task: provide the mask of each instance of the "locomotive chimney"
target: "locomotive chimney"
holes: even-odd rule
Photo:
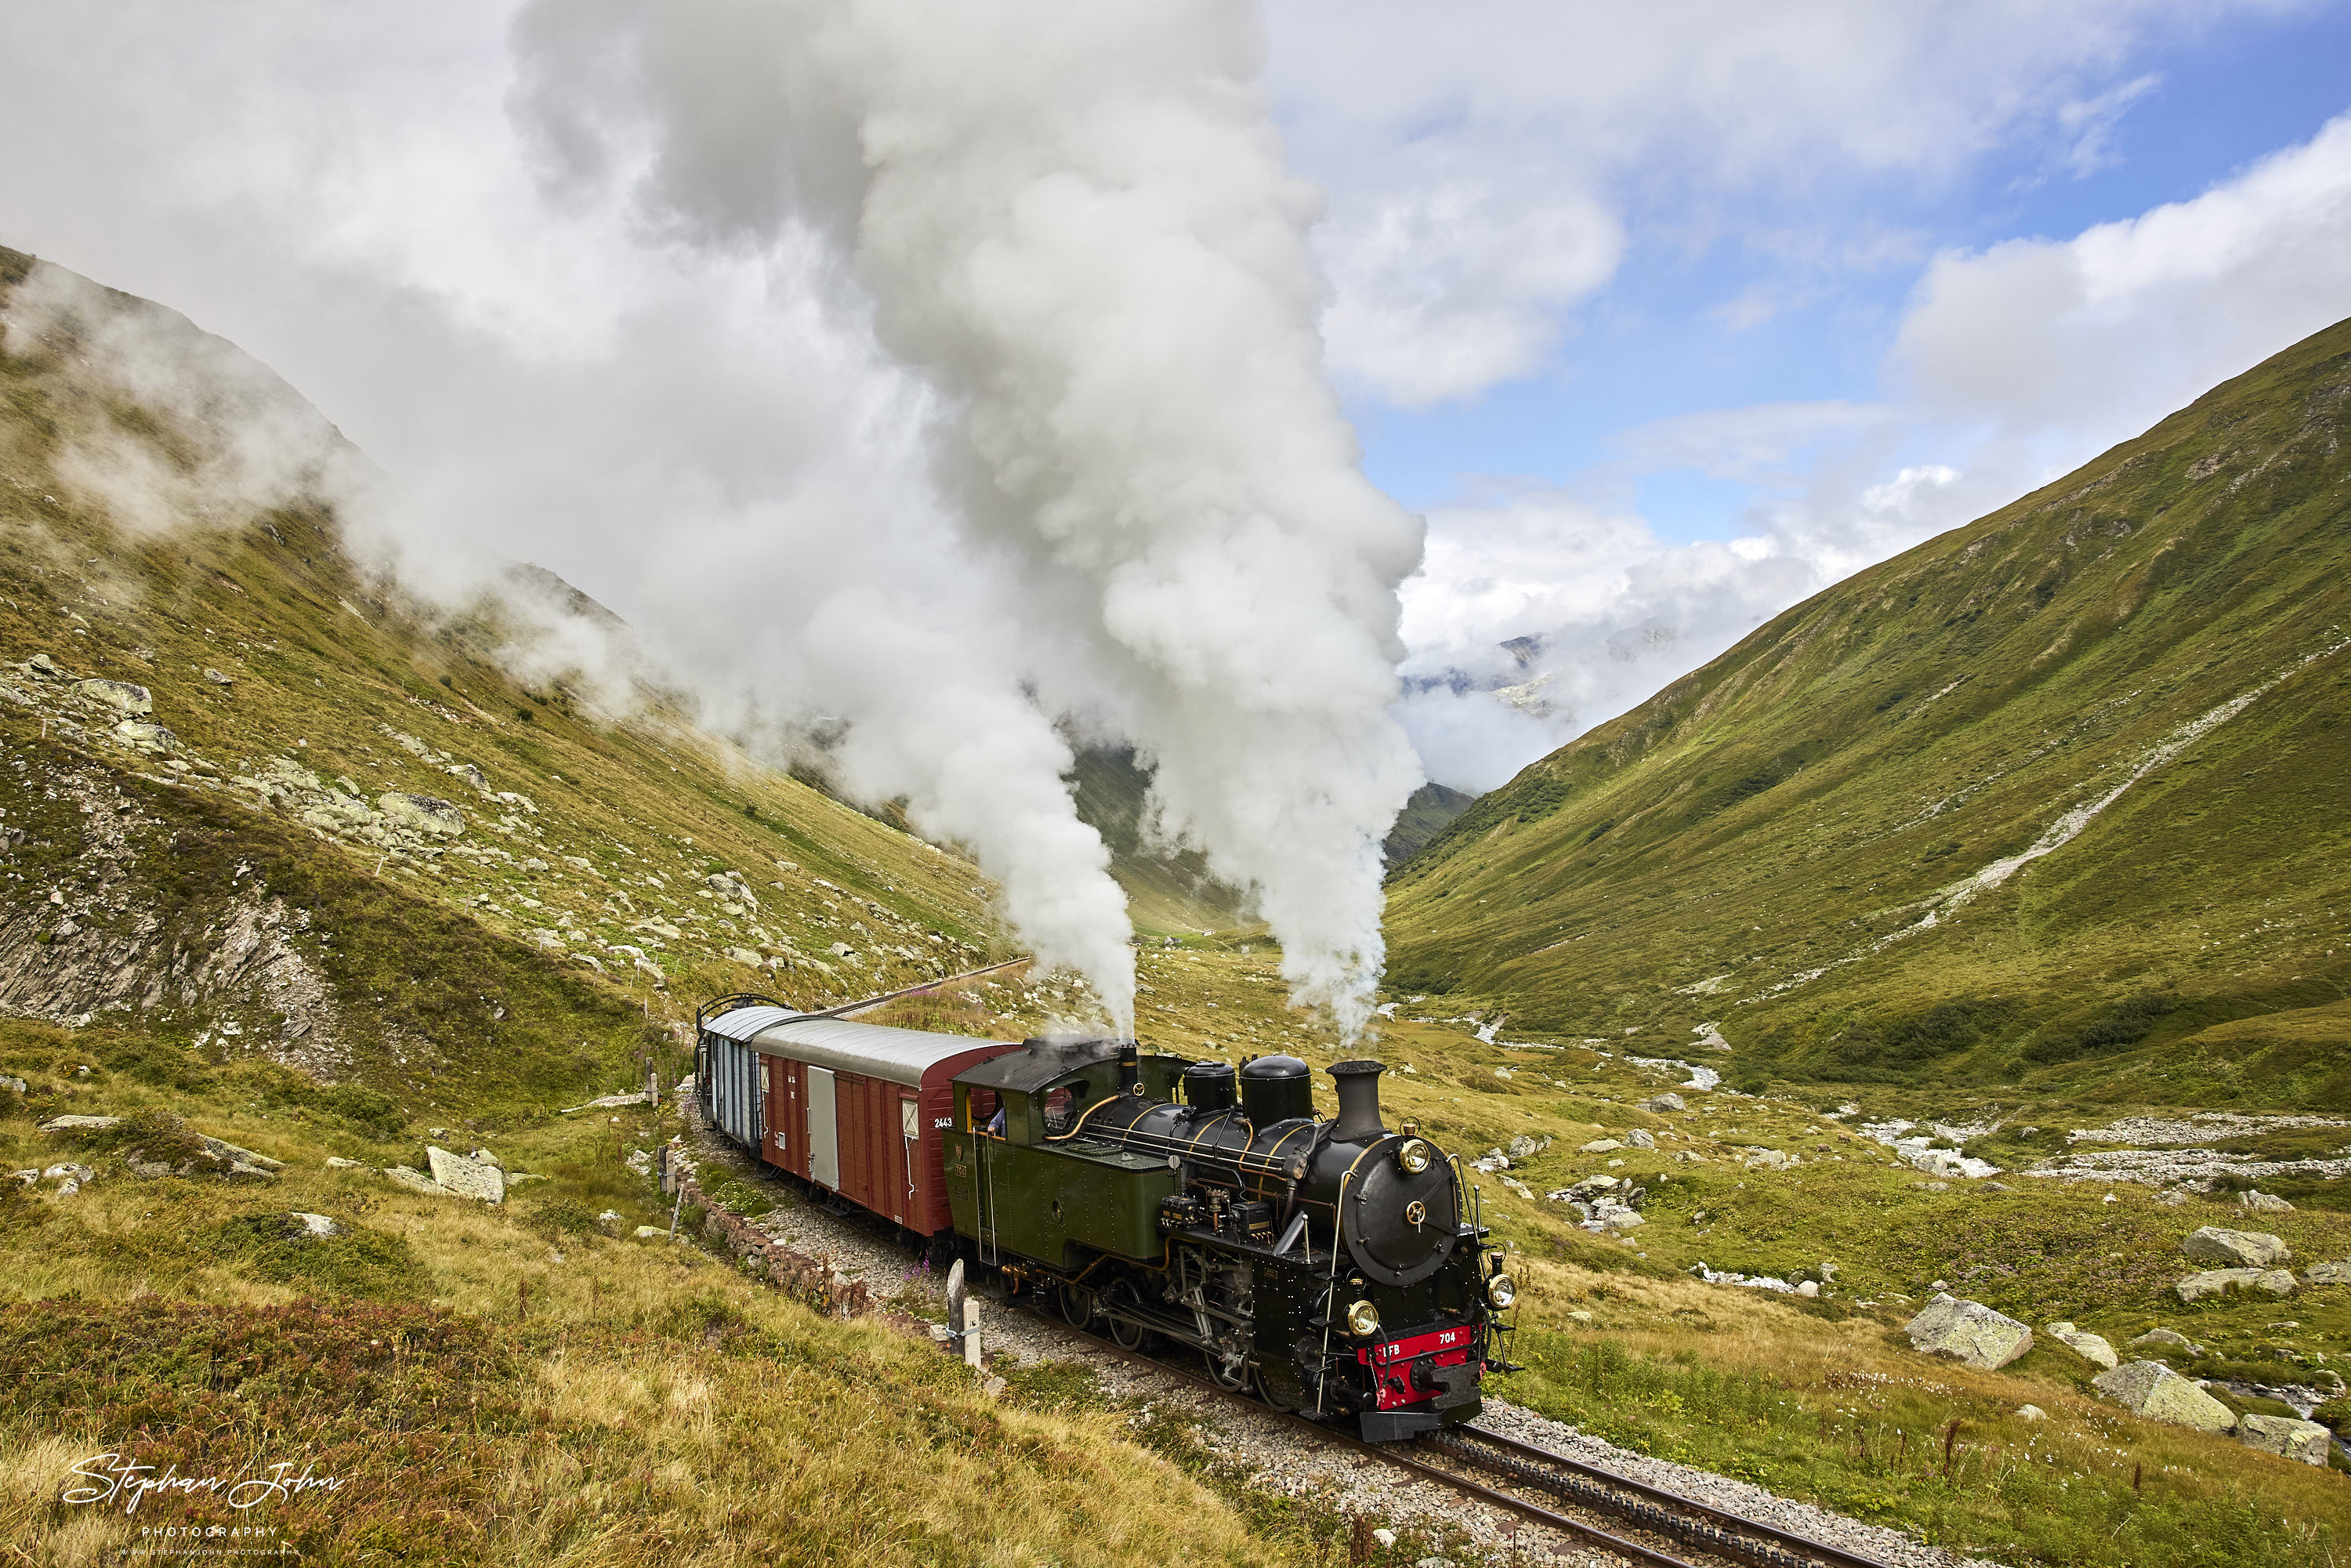
[[[1139,1046],[1135,1040],[1120,1041],[1120,1051],[1117,1061],[1122,1090],[1130,1095],[1142,1094],[1142,1078],[1139,1061]]]
[[[1384,1069],[1378,1061],[1357,1060],[1336,1063],[1328,1070],[1335,1080],[1340,1110],[1331,1136],[1335,1143],[1366,1143],[1384,1135],[1379,1101],[1377,1080]]]

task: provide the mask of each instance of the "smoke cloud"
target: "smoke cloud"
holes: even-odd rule
[[[711,254],[778,246],[812,230],[846,267],[842,300],[870,306],[876,340],[937,394],[930,468],[971,549],[1008,572],[1034,718],[1001,707],[966,729],[956,764],[909,790],[924,821],[1026,825],[1025,852],[1062,852],[1027,881],[999,862],[1013,917],[1031,931],[1048,912],[1075,924],[1097,914],[1068,864],[1080,844],[1065,793],[986,781],[1053,774],[1068,761],[1041,716],[1071,712],[1131,741],[1155,768],[1153,819],[1164,838],[1201,849],[1217,876],[1256,889],[1298,993],[1361,1028],[1381,964],[1378,840],[1420,777],[1411,747],[1393,718],[1398,584],[1418,561],[1420,526],[1360,476],[1352,434],[1322,377],[1315,322],[1323,292],[1302,237],[1316,198],[1289,177],[1258,86],[1264,46],[1249,6],[1215,0],[1064,7],[1021,0],[965,5],[705,3],[649,8],[544,0],[526,12],[527,107],[562,179],[627,183],[647,223]],[[893,677],[861,691],[847,762],[866,782],[887,771],[858,734],[951,716],[895,706]],[[1133,981],[1123,946],[1078,962],[1123,1018]],[[913,747],[882,741],[901,789],[914,781]]]

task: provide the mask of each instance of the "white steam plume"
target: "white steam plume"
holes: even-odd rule
[[[1154,803],[1163,832],[1200,847],[1219,877],[1256,887],[1301,997],[1329,1006],[1350,1033],[1364,1025],[1382,960],[1378,841],[1420,776],[1410,747],[1386,710],[1395,695],[1397,585],[1419,559],[1421,527],[1361,477],[1353,437],[1322,376],[1315,321],[1323,294],[1302,238],[1317,200],[1288,175],[1257,79],[1265,48],[1253,7],[1238,0],[1127,0],[1073,7],[1034,0],[979,0],[950,6],[876,0],[538,0],[517,30],[530,68],[524,102],[561,168],[580,180],[630,170],[649,220],[711,251],[771,247],[808,225],[828,237],[872,308],[880,342],[942,394],[934,469],[971,539],[1011,566],[1038,703],[1117,728],[1157,768]],[[929,817],[1044,843],[1073,842],[1071,806],[1033,787],[983,787],[1059,757],[1040,726],[1006,711],[964,727],[971,751],[913,792]],[[1096,901],[1049,873],[1025,892],[1001,862],[1013,918],[1033,934],[1037,901],[1074,921],[1096,917]],[[893,693],[915,669],[875,666],[858,728],[906,711]],[[1123,945],[1117,960],[1080,963],[1116,1009],[1133,985]]]

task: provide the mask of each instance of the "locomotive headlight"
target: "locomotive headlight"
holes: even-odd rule
[[[1358,1337],[1368,1338],[1376,1333],[1379,1328],[1379,1316],[1376,1309],[1371,1301],[1360,1300],[1352,1304],[1346,1311],[1345,1321],[1349,1332]]]
[[[1432,1152],[1428,1145],[1417,1138],[1409,1138],[1401,1145],[1396,1153],[1397,1165],[1407,1174],[1416,1175],[1426,1171],[1432,1160]]]
[[[1516,1297],[1516,1284],[1508,1274],[1497,1273],[1490,1278],[1487,1284],[1487,1295],[1491,1306],[1497,1310],[1507,1310],[1514,1303]]]

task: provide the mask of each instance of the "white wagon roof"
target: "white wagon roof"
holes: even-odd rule
[[[735,1009],[705,1021],[703,1027],[711,1032],[749,1044],[761,1052],[910,1086],[919,1086],[926,1070],[950,1059],[982,1050],[1009,1051],[1019,1049],[1018,1043],[935,1033],[803,1014],[775,1007],[747,1007]]]

